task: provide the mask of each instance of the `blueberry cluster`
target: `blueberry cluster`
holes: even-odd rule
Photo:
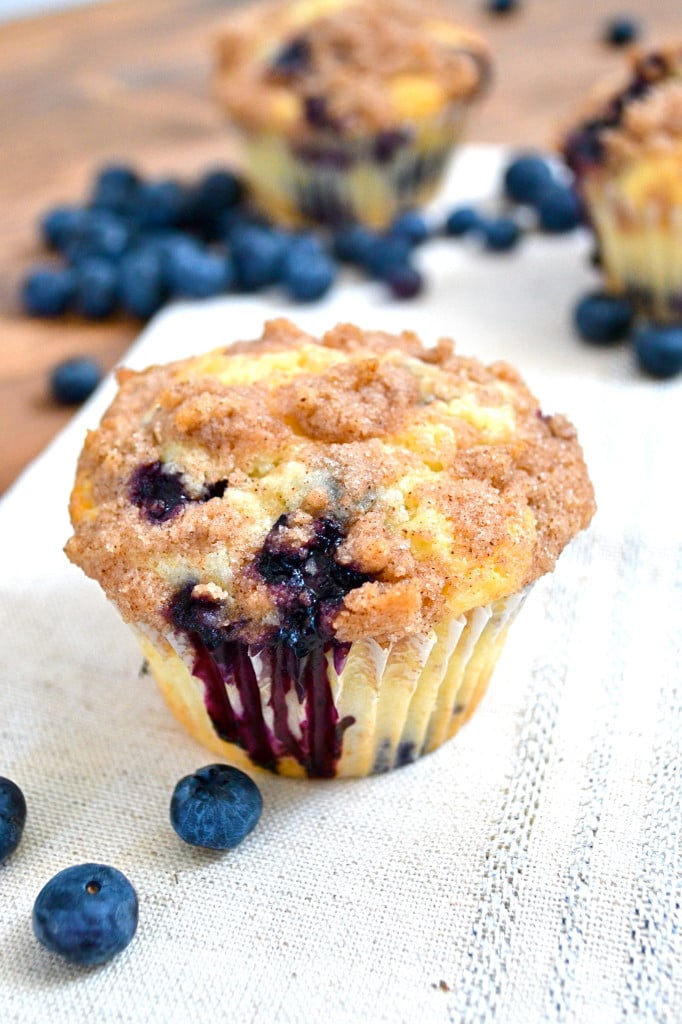
[[[33,905],[32,922],[35,937],[45,948],[72,963],[87,966],[104,964],[120,953],[130,944],[137,930],[139,909],[137,893],[128,878],[114,867],[97,863],[86,863],[62,869],[43,886]],[[170,822],[177,834],[190,845],[216,850],[234,849],[258,824],[262,808],[262,796],[256,784],[243,772],[227,765],[210,765],[180,780],[175,787],[170,804]],[[26,801],[20,788],[9,779],[0,776],[0,866],[14,852],[20,843],[27,815]]]
[[[574,311],[574,322],[579,338],[592,345],[607,346],[632,337],[636,357],[640,368],[651,376],[663,379],[671,378],[682,371],[682,324],[658,324],[651,322],[638,322],[633,307],[626,297],[598,290],[588,293],[579,300]]]

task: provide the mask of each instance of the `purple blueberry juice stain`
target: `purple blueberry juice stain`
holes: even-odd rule
[[[171,470],[159,461],[137,467],[131,477],[128,489],[128,495],[131,502],[136,505],[151,523],[165,523],[177,515],[185,505],[197,502],[204,502],[216,497],[222,497],[227,487],[227,480],[221,480],[206,486],[199,498],[192,498],[184,487],[181,474]]]
[[[191,642],[194,653],[193,674],[204,683],[205,706],[218,736],[243,748],[254,762],[275,772],[282,757],[294,758],[309,777],[332,778],[341,755],[344,731],[355,722],[350,715],[341,720],[333,700],[329,670],[342,671],[350,645],[336,642],[331,622],[345,595],[373,577],[336,561],[336,552],[345,535],[341,524],[333,518],[316,520],[305,543],[292,543],[288,516],[282,516],[272,527],[252,569],[269,587],[279,616],[279,625],[254,644],[243,639],[244,622],[225,623],[221,604],[206,597],[192,597],[196,581],[190,581],[177,592],[169,609],[173,626]],[[263,697],[253,660],[261,658],[261,677],[269,681],[268,722],[264,716]],[[290,724],[290,705],[299,706],[298,723],[294,730]]]

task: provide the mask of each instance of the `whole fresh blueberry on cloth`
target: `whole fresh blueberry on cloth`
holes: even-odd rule
[[[640,367],[650,375],[663,379],[671,378],[682,371],[682,325],[678,324],[670,325],[658,325],[653,323],[644,325],[638,330],[635,336],[635,350]]]
[[[21,790],[12,780],[0,776],[0,865],[16,850],[21,839],[26,819],[27,811],[25,799]]]
[[[134,936],[138,922],[138,900],[135,890],[127,878],[118,870],[106,865],[90,863],[70,867],[59,872],[43,887],[34,904],[32,920],[34,933],[39,942],[47,949],[71,962],[84,965],[95,965],[107,962],[128,946]]]
[[[221,764],[214,764],[202,768],[178,781],[173,793],[170,806],[170,818],[172,826],[181,839],[191,845],[210,849],[223,850],[231,849],[239,845],[258,823],[262,808],[262,796],[257,786],[248,775],[234,767]]]

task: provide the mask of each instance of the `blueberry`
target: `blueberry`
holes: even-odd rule
[[[75,284],[75,306],[82,315],[90,319],[101,319],[111,316],[118,305],[119,291],[119,275],[115,267],[105,259],[95,257],[84,261],[74,270]]]
[[[540,190],[550,185],[553,180],[553,174],[549,163],[541,154],[530,152],[520,154],[509,162],[503,174],[503,187],[508,198],[515,202],[522,203],[531,203]]]
[[[602,36],[603,41],[608,45],[616,47],[625,46],[635,42],[639,37],[641,33],[641,26],[637,19],[629,16],[617,16],[608,20],[604,26]]]
[[[41,230],[45,243],[51,248],[62,249],[70,238],[81,231],[89,219],[91,213],[84,208],[66,205],[61,205],[50,210],[44,215],[41,221]]]
[[[282,233],[268,228],[248,225],[239,230],[235,230],[231,237],[232,250],[237,286],[244,291],[255,291],[277,282],[280,278],[288,243],[286,238]]]
[[[88,357],[75,357],[59,363],[51,373],[50,382],[51,392],[56,402],[65,405],[71,405],[83,403],[92,393],[98,385],[102,376],[101,368],[96,361]]]
[[[463,236],[471,233],[480,228],[482,219],[479,213],[473,207],[464,206],[453,209],[447,217],[445,223],[445,233],[450,236],[457,237]]]
[[[119,260],[131,244],[131,227],[108,209],[96,209],[90,211],[79,229],[71,234],[61,248],[66,259],[74,265],[85,259],[94,256],[104,257],[113,261]]]
[[[150,521],[157,523],[167,521],[177,514],[190,498],[183,484],[181,474],[171,471],[159,461],[140,466],[133,474],[130,481],[128,494],[130,501],[142,511]]]
[[[187,196],[183,187],[173,179],[163,179],[154,181],[143,182],[136,191],[133,213],[138,224],[143,230],[175,227],[179,224],[186,209]]]
[[[43,887],[34,904],[32,919],[34,933],[39,942],[47,949],[73,963],[89,966],[106,963],[128,946],[136,932],[138,920],[138,900],[135,890],[125,875],[110,866],[90,863],[69,867],[59,872]]]
[[[231,170],[215,169],[204,175],[188,198],[188,219],[190,226],[204,238],[214,241],[221,237],[223,230],[223,216],[225,212],[237,206],[243,197],[244,187],[242,182]]]
[[[27,815],[27,811],[25,799],[21,790],[12,780],[0,776],[0,865],[16,850],[21,839]]]
[[[572,189],[559,183],[555,183],[539,190],[534,198],[533,205],[537,213],[539,226],[543,231],[551,233],[563,233],[571,231],[578,227],[581,222],[581,207],[577,196]]]
[[[33,316],[48,317],[54,317],[59,316],[66,312],[72,301],[74,294],[74,280],[73,273],[67,270],[50,267],[38,267],[28,273],[22,285],[21,296],[24,309]]]
[[[584,296],[578,303],[574,312],[574,322],[579,335],[583,340],[596,345],[607,345],[620,341],[626,337],[632,327],[633,317],[632,307],[626,299],[600,291],[595,291]]]
[[[334,236],[333,245],[334,254],[339,261],[351,263],[363,264],[370,248],[376,239],[376,235],[361,224],[351,224],[338,229]]]
[[[414,267],[410,265],[393,267],[386,275],[385,279],[393,296],[399,299],[407,299],[415,297],[423,290],[424,283],[422,274]]]
[[[490,251],[503,252],[513,249],[521,239],[521,231],[518,225],[513,219],[505,217],[499,217],[491,220],[481,220],[480,229],[483,237],[485,248]]]
[[[224,253],[218,254],[207,251],[198,245],[175,246],[169,254],[166,279],[172,294],[179,297],[194,298],[207,298],[226,292],[234,282],[231,264],[226,258]]]
[[[430,232],[425,220],[421,214],[414,210],[408,210],[397,216],[390,226],[389,234],[406,238],[412,246],[417,246],[424,242],[428,239]]]
[[[105,209],[115,212],[125,212],[130,209],[139,180],[137,172],[127,164],[110,164],[101,168],[95,177],[91,197],[91,205],[96,208]]]
[[[124,257],[120,266],[120,297],[123,307],[128,314],[148,320],[164,303],[166,298],[162,260],[160,253],[151,247],[144,247],[133,251]]]
[[[515,12],[520,7],[520,0],[485,0],[485,6],[486,10],[495,15],[507,14]]]
[[[322,297],[332,286],[336,278],[336,267],[332,260],[320,246],[311,245],[309,240],[294,242],[285,254],[282,270],[282,282],[292,298],[298,301],[314,301]]]
[[[682,325],[659,325],[652,323],[641,326],[635,336],[635,350],[640,367],[649,374],[657,378],[666,379],[675,376],[682,371]]]
[[[402,267],[409,263],[412,247],[410,243],[405,237],[392,235],[382,235],[376,237],[368,248],[364,255],[363,264],[366,270],[377,278],[385,279],[389,272],[397,267]]]
[[[310,44],[304,36],[296,36],[280,48],[271,60],[271,69],[276,75],[287,78],[303,73],[309,68],[312,56]]]
[[[200,769],[180,780],[175,787],[170,804],[170,818],[172,826],[181,839],[190,845],[219,850],[232,849],[240,844],[258,823],[262,808],[262,796],[257,786],[248,775],[236,768],[220,764],[214,764]]]

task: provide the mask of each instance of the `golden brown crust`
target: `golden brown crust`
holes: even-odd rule
[[[351,137],[394,127],[402,122],[391,85],[408,87],[416,75],[437,87],[444,105],[476,96],[487,80],[489,61],[487,46],[477,34],[460,26],[448,7],[437,0],[316,0],[293,2],[277,0],[237,12],[226,24],[217,41],[217,68],[214,85],[219,102],[234,120],[247,129],[284,128],[279,115],[286,113],[286,130],[301,139],[314,134],[322,127]],[[305,64],[295,71],[277,69],[276,57],[289,43],[302,41],[306,51]],[[305,115],[307,101],[312,100],[318,105],[318,115],[313,124]],[[319,125],[319,101],[324,101],[324,124]]]
[[[138,373],[120,372],[120,390],[96,431],[89,432],[80,460],[71,506],[74,535],[66,547],[69,557],[100,583],[126,619],[156,633],[168,633],[171,598],[190,582],[195,584],[194,597],[219,602],[221,624],[240,623],[241,635],[254,641],[279,623],[276,595],[256,567],[267,538],[282,515],[287,515],[286,544],[305,548],[322,519],[339,524],[343,535],[334,556],[337,564],[365,575],[338,603],[333,634],[343,642],[371,636],[383,643],[425,630],[446,612],[458,614],[515,592],[551,568],[567,541],[588,523],[594,511],[593,493],[573,427],[562,417],[546,417],[516,372],[504,363],[488,366],[454,354],[450,341],[427,350],[413,333],[394,336],[341,324],[317,341],[280,319],[266,324],[261,340]],[[153,519],[133,490],[140,467],[160,466],[182,487],[183,503],[165,518]]]

